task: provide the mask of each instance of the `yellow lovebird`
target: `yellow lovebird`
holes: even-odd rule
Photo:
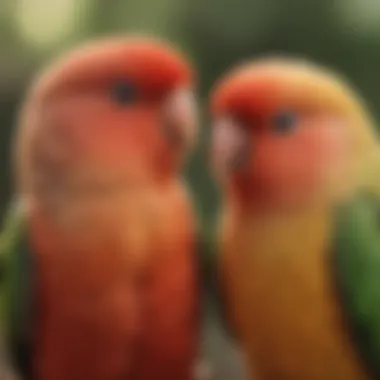
[[[213,119],[212,157],[213,167],[224,195],[219,234],[220,252],[218,270],[219,287],[226,319],[243,352],[252,380],[359,380],[380,378],[380,228],[377,216],[380,204],[379,192],[380,174],[378,143],[373,121],[364,104],[343,78],[315,64],[292,58],[265,58],[236,68],[218,83],[212,95],[211,104]]]

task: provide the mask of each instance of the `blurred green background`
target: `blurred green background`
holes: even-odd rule
[[[56,55],[87,40],[110,34],[132,32],[153,34],[169,39],[181,47],[191,58],[199,73],[199,93],[202,105],[205,110],[207,96],[214,82],[226,70],[239,61],[271,54],[292,54],[315,60],[345,74],[364,97],[376,117],[380,118],[380,0],[112,0],[0,0],[0,156],[0,213],[4,212],[12,192],[10,162],[10,140],[18,109],[28,86],[38,71]],[[215,378],[220,380],[243,379],[244,375],[236,353],[216,325],[214,317],[209,317],[205,325],[205,356],[210,359]],[[188,168],[188,173],[198,207],[208,223],[214,214],[217,200],[215,187],[207,171],[207,136],[205,134]],[[203,125],[207,126],[207,112],[204,112]],[[203,133],[207,134],[207,128],[203,128]]]
[[[84,41],[109,34],[134,32],[151,34],[168,38],[178,45],[189,55],[199,71],[199,92],[204,105],[211,87],[219,75],[239,61],[264,55],[283,53],[300,55],[328,65],[346,74],[367,100],[376,116],[380,116],[380,89],[380,0],[123,0],[0,0],[0,118],[1,122],[0,155],[0,213],[4,210],[11,193],[9,152],[10,148],[10,137],[22,96],[35,74],[56,55]],[[213,215],[216,201],[215,190],[206,170],[208,158],[204,151],[208,140],[204,138],[188,169],[190,180],[196,194],[198,206],[207,219]],[[205,116],[203,124],[208,124]]]

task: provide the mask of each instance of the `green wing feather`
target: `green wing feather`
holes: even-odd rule
[[[35,273],[32,253],[28,245],[24,214],[20,203],[16,202],[11,208],[5,221],[4,227],[0,237],[0,253],[2,272],[1,315],[7,339],[9,354],[14,365],[25,378],[31,379],[31,353],[33,345],[34,319],[33,307],[34,303],[34,284],[33,277]]]
[[[348,319],[354,341],[362,358],[366,364],[371,375],[376,379],[380,379],[380,199],[373,196],[361,196],[341,208],[338,212],[335,240],[334,261],[334,269],[338,287]]]

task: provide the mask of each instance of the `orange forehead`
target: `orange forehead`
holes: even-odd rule
[[[346,83],[340,77],[324,68],[302,60],[292,59],[269,59],[260,60],[237,68],[221,80],[214,90],[212,98],[212,111],[215,117],[229,114],[238,117],[262,116],[281,107],[303,111],[316,111],[320,110],[344,113],[349,109],[355,107],[356,97]]]
[[[235,75],[228,77],[220,83],[215,92],[212,101],[212,111],[215,116],[231,115],[250,118],[265,114],[271,111],[279,94],[279,87],[274,78],[266,77],[259,78],[258,76],[253,77],[250,72],[243,71]]]
[[[108,85],[111,81],[124,80],[129,80],[146,94],[163,93],[174,87],[192,85],[193,79],[193,73],[185,58],[165,42],[143,39],[116,39],[94,43],[81,47],[64,58],[45,74],[37,87],[45,96],[71,90],[77,88],[97,87]]]

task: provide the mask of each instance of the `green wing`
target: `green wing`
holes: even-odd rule
[[[375,379],[380,379],[380,200],[373,196],[363,196],[341,208],[338,212],[335,240],[334,263],[333,267],[335,272],[338,287],[352,332],[352,336],[360,354],[367,365],[370,372]]]
[[[230,338],[235,338],[233,330],[228,320],[225,298],[223,294],[222,281],[220,281],[219,260],[220,254],[216,240],[216,234],[211,227],[210,229],[206,227],[201,230],[200,237],[201,274],[202,272],[204,294],[208,295],[209,305],[212,309],[211,312],[216,312],[216,317],[223,329]]]
[[[33,308],[34,302],[34,286],[33,276],[35,272],[33,266],[32,254],[28,246],[28,241],[26,232],[24,216],[19,204],[15,203],[12,207],[5,221],[4,228],[0,237],[0,251],[2,274],[1,315],[6,334],[10,358],[13,364],[24,377],[30,379],[31,377],[31,351],[33,346],[34,318]]]

